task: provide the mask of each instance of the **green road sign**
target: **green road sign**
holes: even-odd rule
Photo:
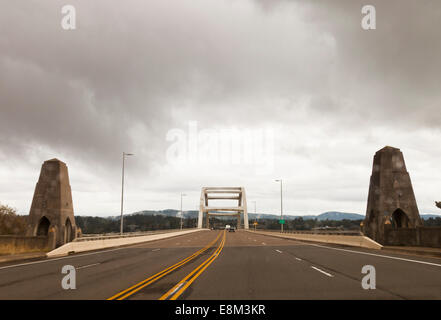
[[[285,220],[284,219],[280,219],[279,222],[279,224],[285,224]]]

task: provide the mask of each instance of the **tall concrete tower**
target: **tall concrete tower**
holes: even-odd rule
[[[414,194],[410,177],[407,171],[402,152],[396,148],[387,146],[376,152],[373,162],[373,167],[370,182],[366,217],[363,223],[363,232],[372,239],[381,243],[384,243],[384,229],[389,227],[394,228],[414,228],[422,224]]]
[[[38,235],[43,236],[48,235],[50,229],[55,233],[56,245],[57,247],[73,240],[76,234],[76,226],[74,216],[71,189],[69,181],[68,169],[65,163],[57,159],[51,159],[43,163],[39,179],[35,189],[34,195],[29,216],[29,225],[28,234],[34,236]]]

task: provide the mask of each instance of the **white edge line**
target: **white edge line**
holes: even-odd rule
[[[12,268],[17,267],[30,265],[43,263],[55,261],[64,259],[80,257],[110,252],[126,249],[129,247],[120,247],[122,248],[117,248],[103,251],[99,251],[95,252],[80,254],[71,255],[55,258],[49,258],[48,256],[46,260],[36,261],[25,263],[0,267],[0,270]],[[136,243],[129,246],[132,247],[137,245],[141,245],[143,243]]]
[[[299,241],[303,243],[301,244],[312,246],[329,249],[334,250],[347,252],[361,254],[374,256],[386,258],[391,259],[417,263],[441,267],[441,264],[434,263],[430,262],[415,260],[397,257],[382,255],[371,253],[352,250],[323,246],[324,245],[313,244],[300,241],[302,240],[297,240],[297,241]],[[290,238],[283,238],[286,239],[291,240]],[[292,238],[293,241],[297,239]],[[270,236],[272,235],[268,235],[266,236]]]
[[[278,253],[282,253],[282,251],[276,249],[275,251],[280,252]]]
[[[441,264],[433,263],[431,262],[421,261],[409,259],[397,257],[382,255],[371,253],[364,252],[351,250],[338,248],[329,247],[315,244],[307,244],[307,245],[319,247],[329,249],[341,251],[354,253],[368,255],[386,258],[397,260],[398,260],[417,263],[431,265],[441,267]]]
[[[95,252],[83,254],[66,256],[65,257],[53,258],[49,258],[46,260],[37,261],[19,264],[6,266],[0,267],[0,270],[5,269],[16,267],[29,265],[43,263],[55,261],[64,259],[73,258],[91,255],[109,252],[125,249],[127,248],[118,248],[110,250]]]
[[[95,266],[101,264],[99,263],[95,263],[93,264],[87,265],[78,267],[76,268],[77,270],[90,267]]]
[[[320,272],[328,276],[329,277],[333,277],[333,275],[326,272],[320,269],[313,266],[310,267],[314,269],[315,269],[315,270]]]

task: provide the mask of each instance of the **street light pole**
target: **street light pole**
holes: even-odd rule
[[[180,224],[180,228],[182,231],[183,227],[183,213],[182,208],[183,196],[186,196],[186,194],[181,193],[181,208],[180,212],[181,210],[180,215],[181,215]]]
[[[125,156],[131,156],[134,154],[123,152],[122,161],[122,184],[121,203],[121,210],[120,229],[120,233],[122,236],[123,232],[123,210],[124,192],[124,179],[125,161]]]
[[[257,214],[256,207],[256,201],[253,201],[254,203],[255,220],[254,227],[254,231],[256,231]]]
[[[278,179],[280,180],[275,180],[276,182],[280,182],[280,202],[281,220],[283,220],[283,184],[282,179]],[[281,233],[283,233],[283,223],[281,223]]]

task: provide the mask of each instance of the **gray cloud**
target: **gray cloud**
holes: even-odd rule
[[[317,206],[317,211],[341,205],[344,184],[367,190],[372,154],[385,144],[399,143],[398,147],[409,150],[420,150],[414,161],[425,158],[433,164],[432,145],[404,139],[412,131],[415,137],[424,137],[431,131],[430,142],[439,138],[441,53],[441,4],[437,1],[369,1],[377,8],[377,31],[363,31],[360,27],[362,1],[240,1],[222,0],[209,3],[201,0],[169,1],[96,1],[75,0],[70,2],[77,10],[77,31],[63,31],[60,26],[62,4],[58,2],[18,1],[5,3],[0,14],[0,159],[6,169],[11,166],[11,154],[21,158],[20,168],[29,171],[48,157],[61,157],[76,170],[78,208],[90,208],[91,178],[102,191],[101,201],[91,212],[107,212],[116,203],[121,151],[135,152],[128,171],[140,192],[132,200],[138,210],[148,206],[140,194],[160,192],[158,207],[167,207],[169,195],[185,188],[195,190],[196,204],[200,185],[217,182],[250,184],[253,193],[261,195],[264,191],[254,186],[273,177],[237,177],[237,168],[221,168],[227,172],[224,176],[216,176],[208,170],[199,176],[194,169],[170,171],[164,155],[169,144],[165,139],[166,133],[173,128],[186,128],[188,121],[198,120],[199,129],[229,127],[247,128],[274,127],[277,133],[276,166],[274,174],[299,178],[305,190],[313,190],[314,185],[320,184],[312,198],[324,198],[325,204]],[[350,193],[351,211],[363,211],[363,196]],[[16,192],[0,200],[14,203],[25,211],[27,206]],[[298,165],[311,176],[299,177],[291,167],[297,162],[294,158],[309,159],[311,163],[299,161]],[[426,168],[420,168],[426,185],[436,186]],[[292,201],[293,210],[314,210],[313,206]],[[270,193],[262,205],[265,210],[272,210],[274,206]],[[322,169],[326,179],[314,176],[314,165]],[[340,185],[331,194],[326,191],[331,181]],[[14,172],[5,172],[0,177],[14,179]],[[35,182],[32,175],[27,188],[27,194]],[[0,195],[6,194],[6,186],[0,183]],[[431,209],[428,197],[422,205]],[[332,176],[340,176],[338,183],[332,180]]]

